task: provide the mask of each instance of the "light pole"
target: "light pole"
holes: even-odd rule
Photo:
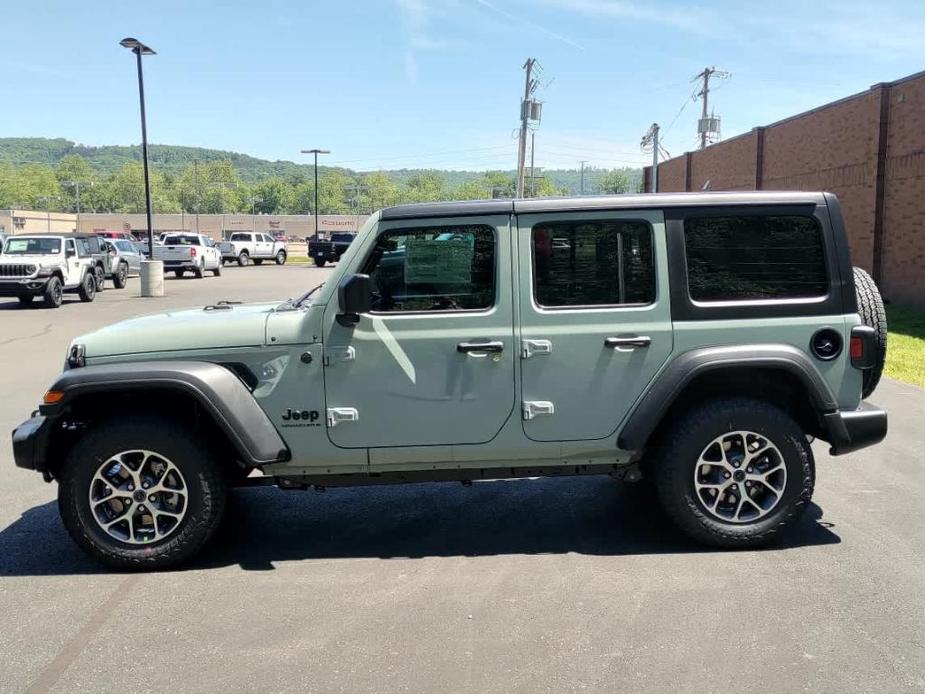
[[[131,50],[136,55],[141,120],[143,165],[148,241],[148,265],[142,264],[141,275],[141,296],[163,296],[163,264],[158,262],[156,268],[153,259],[154,244],[153,233],[153,219],[150,189],[145,105],[142,60],[142,55],[154,55],[155,51],[136,39],[128,37],[120,41],[120,45]]]
[[[310,149],[308,150],[301,150],[301,154],[314,154],[314,207],[315,229],[315,234],[317,238],[319,232],[318,221],[318,154],[329,154],[330,150],[314,149]]]

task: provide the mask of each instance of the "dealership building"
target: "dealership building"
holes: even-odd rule
[[[155,234],[171,231],[182,231],[205,234],[217,240],[234,231],[253,231],[272,234],[283,233],[288,237],[304,238],[315,233],[315,217],[310,215],[185,214],[155,214],[153,218]],[[140,214],[105,213],[100,214],[90,213],[75,214],[24,210],[0,210],[0,232],[5,234],[81,232],[94,233],[118,231],[143,233],[147,231],[146,215]],[[318,215],[318,226],[321,231],[331,233],[341,232],[348,233],[357,231],[367,219],[368,215]]]

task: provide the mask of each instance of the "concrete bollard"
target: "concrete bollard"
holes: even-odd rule
[[[164,296],[164,276],[163,261],[159,260],[142,260],[140,270],[140,297],[159,297]]]

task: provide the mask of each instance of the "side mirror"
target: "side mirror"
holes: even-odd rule
[[[76,257],[77,254],[75,249],[68,248],[67,250],[66,248],[65,254],[67,258]]]
[[[343,279],[338,288],[338,298],[341,311],[337,317],[338,323],[344,326],[354,325],[359,322],[360,314],[369,312],[371,303],[371,282],[368,274],[353,274]]]

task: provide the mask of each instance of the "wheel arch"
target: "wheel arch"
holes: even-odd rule
[[[789,345],[754,345],[704,348],[682,354],[670,362],[637,400],[618,437],[618,448],[630,451],[643,451],[666,425],[695,403],[714,398],[733,396],[751,397],[776,404],[790,413],[807,434],[824,438],[827,434],[823,415],[838,410],[836,398],[816,367],[804,353]]]
[[[207,362],[138,362],[77,368],[64,372],[50,389],[64,394],[60,402],[52,406],[42,405],[42,415],[61,421],[63,425],[54,428],[48,442],[47,465],[52,475],[75,437],[98,421],[130,414],[158,414],[191,421],[195,433],[208,437],[210,444],[218,447],[224,461],[237,468],[246,469],[290,459],[289,449],[240,376],[229,367]]]

